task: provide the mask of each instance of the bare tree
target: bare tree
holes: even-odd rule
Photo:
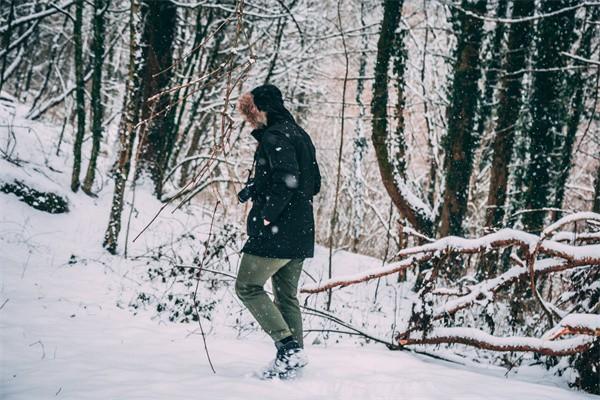
[[[84,0],[76,0],[76,10],[73,35],[74,43],[74,62],[76,86],[75,95],[76,93],[76,108],[77,128],[73,148],[73,166],[71,182],[71,188],[74,192],[78,191],[80,184],[79,178],[81,167],[81,150],[83,139],[85,132],[85,86],[83,67],[83,42],[82,33]]]
[[[95,179],[97,159],[104,130],[103,122],[104,112],[104,108],[102,92],[102,73],[104,61],[105,41],[105,14],[109,4],[108,0],[94,0],[93,21],[94,32],[93,39],[93,62],[92,83],[91,98],[92,120],[92,146],[90,158],[85,178],[82,186],[82,190],[89,195],[93,194],[92,187]],[[76,83],[79,87],[80,82]]]
[[[575,10],[541,19],[538,24],[535,59],[533,65],[538,70],[546,70],[533,74],[533,89],[531,97],[531,125],[528,130],[530,142],[530,162],[527,169],[525,199],[525,208],[533,211],[523,215],[523,223],[527,229],[534,232],[541,230],[546,215],[545,208],[553,205],[554,194],[551,189],[554,152],[560,149],[565,142],[561,131],[565,125],[567,103],[565,99],[565,58],[561,53],[569,49],[574,38]],[[569,0],[559,0],[548,2],[542,2],[541,13],[551,13],[572,6],[576,2]]]
[[[140,0],[131,0],[129,15],[129,61],[125,95],[123,101],[123,110],[120,121],[118,134],[119,141],[118,156],[112,171],[115,183],[113,197],[108,225],[105,233],[103,245],[110,253],[116,254],[119,234],[121,230],[121,217],[127,180],[129,175],[141,103],[141,91],[140,78],[145,61],[143,57],[144,53],[140,51],[140,44],[137,39],[142,31],[142,20],[140,8]]]
[[[478,107],[478,101],[480,93],[478,83],[481,76],[480,55],[483,21],[462,11],[455,11],[459,31],[457,39],[457,46],[455,52],[450,105],[448,109],[448,130],[444,142],[445,157],[444,162],[444,191],[441,205],[439,227],[438,232],[441,236],[461,234],[463,230],[463,221],[466,214],[469,189],[469,182],[472,170],[474,150],[479,138],[475,135],[475,126]],[[485,13],[487,1],[483,0],[473,1],[463,1],[462,6],[465,10],[481,14]]]

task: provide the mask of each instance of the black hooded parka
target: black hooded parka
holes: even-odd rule
[[[241,252],[268,258],[297,259],[313,257],[314,251],[315,230],[312,199],[320,190],[321,178],[316,158],[315,148],[309,135],[299,126],[283,105],[281,94],[277,88],[271,85],[262,85],[251,92],[258,109],[267,113],[267,127],[253,130],[252,135],[258,142],[254,158],[252,207],[247,220],[247,232],[249,237]],[[270,221],[268,225],[264,225],[264,220]]]

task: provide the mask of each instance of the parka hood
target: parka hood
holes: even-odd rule
[[[281,91],[275,86],[271,84],[267,84],[256,87],[251,91],[240,96],[238,103],[238,109],[244,116],[246,120],[256,128],[271,125],[286,119],[294,121],[293,115],[285,108]]]

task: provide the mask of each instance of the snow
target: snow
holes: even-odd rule
[[[566,328],[581,329],[591,331],[600,331],[600,315],[594,314],[577,313],[573,313],[566,316],[561,320],[557,327],[558,328]]]
[[[219,329],[219,334],[208,334],[208,345],[217,373],[211,374],[203,349],[201,338],[193,325],[161,323],[142,313],[135,316],[117,306],[135,284],[125,278],[132,267],[130,261],[107,255],[94,244],[102,232],[93,227],[103,219],[98,211],[105,199],[99,199],[100,206],[95,206],[93,201],[76,196],[77,210],[70,215],[52,215],[33,210],[9,196],[0,196],[0,205],[4,211],[0,220],[2,277],[0,296],[0,324],[2,336],[0,397],[8,399],[39,399],[54,398],[77,399],[195,399],[200,398],[233,399],[245,398],[280,399],[283,391],[288,399],[383,399],[387,398],[434,399],[479,399],[484,392],[487,399],[591,399],[596,397],[551,386],[505,379],[503,369],[491,367],[462,367],[401,352],[391,352],[382,346],[357,347],[345,345],[306,346],[310,362],[301,379],[293,382],[264,382],[255,378],[252,373],[267,364],[275,351],[266,337],[239,339],[233,330]],[[86,251],[88,261],[69,264],[70,255]],[[326,263],[326,252],[320,249],[318,263]],[[83,214],[88,214],[91,220],[79,221]],[[57,236],[62,240],[55,245]],[[542,382],[550,384],[544,376]]]
[[[542,233],[543,236],[546,237],[561,227],[567,224],[579,221],[590,220],[596,221],[600,221],[600,214],[592,212],[579,212],[567,215],[561,218],[554,223],[544,229]]]
[[[99,264],[68,266],[58,260],[45,264],[43,254],[33,254],[28,263],[13,256],[0,258],[5,273],[2,278],[2,300],[9,299],[1,311],[2,340],[0,397],[7,399],[39,399],[54,398],[77,399],[196,399],[200,398],[231,399],[249,398],[281,399],[283,389],[287,399],[382,399],[386,398],[435,399],[478,399],[484,392],[487,399],[592,399],[592,396],[553,387],[505,379],[498,370],[481,367],[483,374],[377,347],[360,348],[340,346],[326,348],[308,347],[310,363],[301,379],[293,382],[263,382],[253,377],[252,373],[268,362],[274,351],[268,340],[237,340],[233,334],[208,337],[208,343],[217,373],[211,374],[200,339],[191,326],[159,324],[141,315],[135,317],[115,305],[114,290],[118,291],[113,274]]]
[[[594,330],[600,330],[600,315],[594,314],[590,314],[574,313],[567,316],[561,321],[560,326],[583,327]]]
[[[496,277],[485,280],[475,285],[467,287],[468,292],[466,295],[453,299],[448,300],[436,309],[434,313],[435,316],[440,316],[450,312],[455,309],[464,307],[476,301],[481,294],[491,293],[497,290],[507,283],[515,279],[521,275],[529,273],[528,269],[520,266],[514,266],[507,271],[501,274]],[[562,264],[561,260],[551,259],[538,260],[535,264],[535,269],[541,271],[554,268]]]

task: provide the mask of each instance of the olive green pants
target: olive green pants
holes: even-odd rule
[[[297,286],[302,269],[303,259],[286,259],[266,258],[243,253],[235,285],[236,294],[252,314],[263,330],[269,334],[275,342],[291,335],[303,346],[302,320],[297,293]],[[270,277],[272,282],[274,301],[270,299],[264,288],[265,283]]]

